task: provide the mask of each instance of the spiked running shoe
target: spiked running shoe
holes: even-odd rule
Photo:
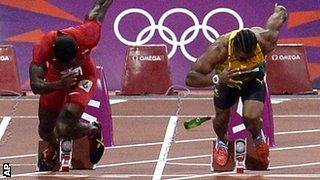
[[[263,141],[259,142],[261,143],[255,144],[255,146],[257,155],[260,162],[264,164],[269,164],[269,147],[267,143]]]
[[[52,146],[48,146],[42,153],[39,159],[38,160],[38,165],[39,171],[52,171],[54,167],[58,164],[58,153],[57,149]]]
[[[218,165],[222,167],[226,165],[229,159],[228,147],[227,143],[226,145],[223,141],[218,140],[216,144],[216,147],[214,149],[214,160]]]
[[[89,136],[90,144],[90,160],[92,164],[95,164],[99,162],[103,155],[105,146],[104,145],[103,141],[103,137],[101,133],[101,128],[102,128],[100,123],[96,122],[95,122],[92,124],[98,128],[98,132],[94,135],[90,137]]]

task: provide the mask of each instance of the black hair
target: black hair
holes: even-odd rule
[[[57,36],[54,46],[54,54],[57,59],[62,63],[67,63],[71,61],[76,56],[78,48],[77,42],[76,42],[74,38],[68,35],[59,35],[61,36]]]
[[[247,54],[251,54],[256,48],[257,44],[257,39],[254,33],[248,29],[244,29],[240,31],[236,34],[236,35],[233,40],[233,44],[236,51],[238,52],[242,52]]]

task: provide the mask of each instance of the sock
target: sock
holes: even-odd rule
[[[228,140],[226,143],[219,139],[217,139],[217,143],[216,147],[218,147],[228,149]]]
[[[257,145],[263,142],[266,142],[265,137],[263,134],[261,134],[257,136],[254,140],[254,144]]]

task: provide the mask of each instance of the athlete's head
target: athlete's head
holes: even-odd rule
[[[233,43],[235,54],[236,58],[240,60],[246,60],[250,58],[255,55],[255,51],[257,44],[257,39],[254,33],[248,29],[244,29],[240,31],[239,31],[234,38]]]
[[[68,35],[58,35],[55,42],[54,47],[54,53],[57,60],[62,63],[68,63],[72,61],[76,56],[78,50],[78,46],[77,43],[74,38]]]

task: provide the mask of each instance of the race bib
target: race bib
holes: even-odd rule
[[[79,86],[78,84],[79,88],[80,88],[87,92],[88,93],[92,87],[93,83],[92,81],[88,80],[82,80],[79,82]]]

